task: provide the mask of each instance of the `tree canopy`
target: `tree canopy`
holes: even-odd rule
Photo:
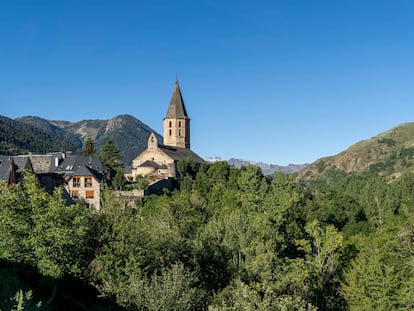
[[[224,162],[194,166],[189,162],[180,164],[178,181],[181,185],[176,190],[146,197],[134,208],[127,207],[110,188],[103,189],[101,213],[92,213],[80,205],[67,205],[61,188],[50,194],[41,189],[34,175],[26,174],[22,185],[0,185],[0,260],[9,268],[0,270],[0,276],[5,280],[0,286],[0,309],[19,305],[23,308],[56,308],[67,305],[100,310],[412,310],[414,306],[414,250],[413,246],[414,228],[414,175],[408,172],[392,183],[387,183],[379,176],[361,175],[340,177],[335,180],[315,182],[306,188],[299,186],[291,175],[277,173],[271,177],[262,175],[260,170],[252,166],[236,169]],[[116,166],[116,147],[107,150]]]

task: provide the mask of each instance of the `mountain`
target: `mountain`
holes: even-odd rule
[[[0,154],[5,155],[9,155],[26,154],[30,152],[35,153],[43,153],[67,150],[77,150],[79,146],[69,141],[61,138],[51,130],[45,130],[39,127],[28,124],[2,116],[0,116]]]
[[[306,164],[290,164],[287,166],[283,166],[271,164],[267,164],[262,162],[257,162],[248,160],[244,160],[233,158],[226,160],[221,159],[223,158],[217,157],[211,157],[204,159],[209,162],[223,161],[227,161],[231,165],[235,166],[237,168],[248,165],[254,165],[260,167],[264,175],[271,175],[277,172],[283,172],[289,174],[296,173],[308,165]]]
[[[22,122],[41,129],[66,141],[73,142],[80,149],[87,138],[90,137],[94,142],[96,151],[110,139],[113,139],[116,145],[123,155],[123,159],[126,164],[130,164],[135,157],[147,147],[147,141],[152,131],[156,134],[158,138],[162,143],[162,136],[158,134],[148,126],[132,116],[128,115],[119,115],[107,120],[85,120],[77,122],[47,120],[37,117],[27,116],[16,119],[16,121]]]
[[[62,140],[67,141],[71,143],[76,146],[76,149],[81,149],[83,144],[82,139],[78,136],[70,132],[66,131],[60,126],[55,125],[53,121],[49,121],[36,116],[28,116],[20,118],[16,118],[15,121],[21,122],[35,127],[40,129],[53,135],[55,135]]]
[[[369,139],[361,141],[351,146],[344,151],[334,156],[319,159],[299,172],[297,179],[305,182],[315,178],[324,177],[336,171],[342,172],[347,174],[365,172],[378,175],[383,176],[390,180],[397,178],[406,170],[414,170],[414,123],[407,123],[400,125]]]

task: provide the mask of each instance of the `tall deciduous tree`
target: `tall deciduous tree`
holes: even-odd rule
[[[337,294],[337,287],[334,280],[342,253],[343,245],[343,236],[334,226],[330,225],[322,229],[317,221],[313,221],[304,226],[309,238],[307,239],[298,240],[298,246],[305,251],[305,266],[308,270],[311,278],[310,281],[314,294],[314,301],[320,305],[324,305],[324,308],[332,310],[335,307]]]
[[[48,280],[55,280],[55,286],[61,278],[67,275],[79,277],[86,268],[86,258],[89,240],[89,234],[90,222],[89,213],[83,206],[77,205],[67,206],[62,194],[62,188],[57,188],[53,194],[49,194],[41,188],[35,175],[26,172],[22,185],[15,185],[9,188],[4,185],[1,186],[0,212],[0,259],[33,267]]]

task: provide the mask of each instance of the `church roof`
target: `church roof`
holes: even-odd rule
[[[140,165],[138,166],[141,167],[148,167],[156,169],[165,169],[169,168],[165,165],[161,165],[153,161],[149,160],[146,161]]]
[[[195,163],[205,163],[205,160],[203,159],[190,149],[186,148],[182,148],[163,145],[159,145],[158,147],[166,154],[171,158],[176,161],[181,160],[187,160],[188,158],[192,158]]]
[[[169,107],[165,119],[189,119],[184,103],[181,92],[179,87],[178,80],[177,80],[175,84]]]
[[[138,166],[143,167],[148,167],[155,168],[159,167],[159,165],[153,161],[149,160],[146,161],[140,165]]]

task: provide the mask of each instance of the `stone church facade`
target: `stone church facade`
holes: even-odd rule
[[[165,179],[172,177],[176,177],[176,163],[180,160],[187,160],[191,158],[195,163],[205,163],[203,159],[190,149],[190,120],[185,107],[178,81],[176,81],[168,110],[163,122],[164,128],[164,144],[160,144],[155,134],[151,133],[148,142],[148,147],[133,160],[131,173],[126,176],[134,178],[137,176],[147,176],[150,180]]]

